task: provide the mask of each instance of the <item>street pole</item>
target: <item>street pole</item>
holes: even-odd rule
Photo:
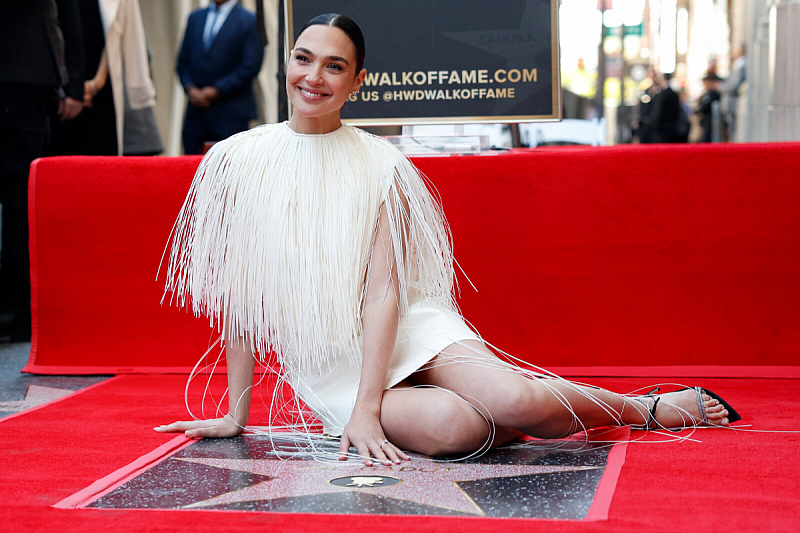
[[[606,60],[604,47],[605,39],[605,27],[603,22],[606,9],[606,2],[609,0],[599,0],[601,16],[601,37],[598,51],[596,98],[595,96],[597,116],[599,120],[604,117],[604,92],[606,76],[605,77],[606,65]]]

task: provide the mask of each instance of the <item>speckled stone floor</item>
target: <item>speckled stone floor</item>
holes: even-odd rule
[[[29,358],[31,343],[20,343],[0,342],[0,418],[59,398],[105,379],[111,376],[49,376],[25,374],[20,372]]]

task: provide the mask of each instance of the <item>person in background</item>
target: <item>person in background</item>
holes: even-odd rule
[[[697,101],[694,113],[699,121],[701,132],[698,142],[713,142],[714,121],[719,119],[719,109],[720,93],[717,89],[720,79],[714,71],[710,71],[704,76],[703,80],[705,91]]]
[[[639,143],[646,144],[658,142],[656,139],[657,135],[655,119],[655,115],[657,103],[657,99],[661,90],[660,76],[653,67],[649,67],[647,76],[640,85],[641,95],[637,113],[632,125],[632,130]]]
[[[683,116],[683,111],[681,107],[678,94],[673,90],[670,84],[672,77],[672,73],[664,73],[662,77],[661,88],[654,102],[654,108],[651,119],[654,142],[661,143],[674,143],[685,142],[688,135],[688,118]]]
[[[195,10],[189,17],[177,63],[177,73],[189,100],[183,126],[183,145],[185,154],[199,154],[203,152],[204,143],[222,140],[234,134],[248,129],[250,120],[257,118],[257,109],[252,84],[262,65],[264,50],[259,37],[255,14],[245,9],[235,0],[213,0],[206,9]]]
[[[721,107],[726,129],[726,139],[730,141],[735,140],[737,124],[737,110],[739,93],[746,80],[746,52],[745,45],[742,45],[734,51],[734,60],[730,76],[721,84]]]
[[[691,118],[692,114],[692,109],[687,100],[687,91],[683,88],[679,88],[677,92],[681,109],[681,118],[679,124],[679,134],[681,138],[680,142],[689,142],[692,128]]]
[[[2,206],[2,251],[0,257],[0,337],[10,336],[12,341],[29,340],[31,333],[30,266],[28,246],[28,179],[31,162],[44,154],[51,139],[51,119],[69,121],[80,114],[83,108],[84,76],[84,58],[81,23],[76,0],[3,1],[0,19],[0,142],[0,202]]]
[[[59,155],[154,155],[162,152],[163,148],[155,117],[155,88],[150,75],[148,51],[138,0],[78,0],[83,29],[87,71],[90,75],[84,85],[84,112],[75,120],[59,124],[55,129],[53,153]]]

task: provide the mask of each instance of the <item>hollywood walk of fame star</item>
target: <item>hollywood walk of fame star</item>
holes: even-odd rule
[[[424,456],[411,454],[412,460],[399,465],[365,467],[361,461],[353,460],[340,464],[321,463],[303,460],[194,458],[179,458],[184,461],[218,468],[267,476],[271,479],[189,505],[184,508],[199,508],[293,497],[357,491],[383,497],[427,505],[474,515],[484,515],[483,511],[459,486],[457,482],[597,469],[597,466],[551,466],[516,464],[437,463]],[[343,478],[350,481],[346,484],[332,484],[332,480]],[[399,483],[383,483],[384,479],[400,479]]]

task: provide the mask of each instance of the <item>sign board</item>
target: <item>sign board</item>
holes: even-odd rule
[[[292,49],[297,35],[305,22],[320,14],[334,12],[348,16],[360,26],[365,37],[367,77],[359,94],[352,97],[342,111],[342,119],[354,125],[397,125],[483,122],[506,123],[561,119],[561,98],[558,47],[558,0],[286,0],[287,49]]]
[[[643,31],[643,27],[642,23],[637,25],[633,25],[615,26],[610,27],[608,26],[604,26],[604,35],[607,37],[619,36],[623,34],[628,35],[641,36]]]

